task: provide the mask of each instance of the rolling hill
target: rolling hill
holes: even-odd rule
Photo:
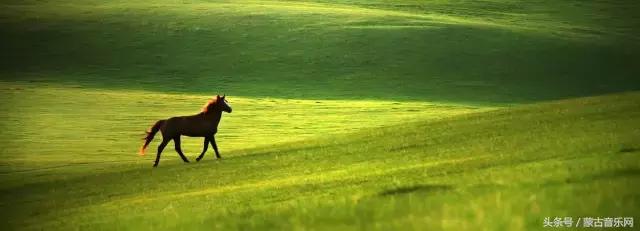
[[[634,15],[640,7],[637,1],[520,1],[516,0],[448,1],[319,0],[315,1],[230,1],[166,0],[144,2],[87,0],[18,1],[12,0],[0,2],[0,115],[0,206],[4,228],[11,230],[260,230],[264,229],[429,230],[543,230],[543,218],[628,217],[637,215],[640,199],[635,186],[640,181],[640,65],[640,18]],[[217,140],[224,159],[216,160],[210,152],[201,163],[183,164],[168,147],[158,169],[150,168],[157,139],[146,157],[137,156],[141,135],[154,121],[172,116],[195,114],[212,95],[226,93],[234,110],[223,117]],[[202,139],[185,138],[183,148],[192,161],[200,151]]]

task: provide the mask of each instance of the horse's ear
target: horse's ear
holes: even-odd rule
[[[217,94],[216,99],[220,99],[221,98],[219,94],[218,96]]]
[[[222,94],[224,95],[220,98],[223,98],[223,100],[226,96],[226,94]]]

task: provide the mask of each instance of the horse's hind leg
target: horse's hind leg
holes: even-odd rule
[[[209,140],[206,136],[204,139],[203,149],[202,153],[198,156],[196,160],[199,161],[202,159],[208,148],[209,144]]]
[[[157,155],[154,166],[152,167],[157,167],[160,159],[161,154],[163,150],[167,144],[170,140],[163,137],[163,141],[161,143],[158,147]]]
[[[189,162],[187,158],[186,158],[181,149],[181,143],[180,136],[178,136],[174,138],[175,149],[178,154],[179,154],[183,161],[187,163]]]

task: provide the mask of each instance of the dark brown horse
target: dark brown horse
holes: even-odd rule
[[[196,160],[200,162],[208,148],[208,144],[211,143],[217,158],[221,158],[215,141],[214,136],[217,132],[217,128],[222,116],[222,111],[230,113],[232,110],[224,96],[217,95],[216,98],[208,101],[203,108],[201,113],[194,115],[188,116],[172,117],[168,119],[157,121],[146,134],[145,141],[140,150],[140,154],[144,155],[145,150],[159,129],[161,131],[163,139],[161,143],[158,147],[157,155],[154,166],[157,167],[163,150],[169,141],[174,140],[175,149],[184,162],[189,162],[182,152],[180,145],[180,139],[181,135],[193,137],[204,137],[204,145],[203,150]]]

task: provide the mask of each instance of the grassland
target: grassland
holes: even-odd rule
[[[2,167],[4,173],[15,172],[31,175],[38,171],[35,181],[38,176],[52,177],[72,166],[83,169],[100,167],[105,169],[124,164],[146,162],[154,156],[154,148],[150,151],[152,156],[144,159],[134,154],[139,147],[145,130],[158,120],[173,116],[196,114],[211,96],[179,94],[167,94],[139,91],[88,90],[81,87],[40,86],[32,84],[21,85],[5,83],[5,88],[1,89],[6,104],[11,105],[13,110],[4,112],[2,126],[4,131],[0,137],[4,141]],[[249,154],[241,150],[283,143],[288,143],[352,132],[365,128],[386,126],[427,119],[436,120],[466,113],[491,110],[492,108],[419,102],[364,101],[342,100],[323,100],[259,99],[228,96],[235,113],[224,115],[224,122],[219,126],[222,131],[217,137],[223,152],[237,151],[234,155]],[[184,150],[194,155],[202,151],[202,139],[185,139]],[[177,156],[166,154],[167,161]],[[17,178],[18,184],[25,180],[22,176]],[[46,174],[40,172],[54,171]]]
[[[0,95],[0,208],[4,230],[212,230],[310,229],[411,230],[541,230],[543,217],[639,217],[640,196],[634,186],[640,182],[640,66],[638,2],[632,1],[455,1],[268,1],[156,1],[149,3],[121,1],[25,1],[0,2]],[[156,120],[171,116],[194,114],[215,93],[226,93],[235,112],[224,115],[217,140],[224,159],[216,161],[211,153],[200,163],[183,164],[172,150],[166,150],[158,169],[150,168],[154,155],[136,156],[142,132]],[[183,148],[191,160],[200,152],[202,139],[183,139]]]
[[[617,3],[541,1],[537,2],[505,1],[447,3],[443,1],[402,1],[395,4],[372,1],[335,1],[331,3],[263,1],[155,1],[151,3],[131,3],[127,1],[47,1],[19,1],[4,4],[0,27],[4,42],[0,45],[6,62],[2,62],[3,78],[13,81],[78,84],[89,87],[209,94],[219,91],[232,95],[302,99],[381,99],[476,103],[517,103],[610,93],[625,90],[638,90],[639,31],[640,20],[632,14],[640,7],[636,1],[621,1]]]
[[[80,159],[130,160],[126,155],[104,154],[130,148],[129,155],[134,157],[134,147],[113,145],[101,155],[92,150],[82,154],[72,149],[77,144],[66,142],[69,154],[79,154],[69,159],[69,165],[55,169],[5,175],[2,194],[4,217],[9,227],[18,229],[224,229],[327,229],[337,227],[353,229],[474,229],[481,227],[488,229],[538,229],[544,216],[631,216],[636,214],[640,199],[632,186],[639,183],[640,150],[639,141],[640,96],[637,92],[464,114],[427,122],[422,121],[291,143],[227,152],[223,160],[207,159],[202,163],[183,164],[176,159],[163,161],[159,169],[150,169],[151,159],[120,163],[76,162]],[[30,153],[29,164],[67,155],[46,150],[41,157]]]

